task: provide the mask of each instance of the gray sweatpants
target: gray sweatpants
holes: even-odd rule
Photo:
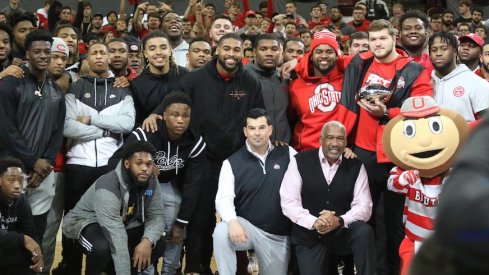
[[[44,274],[49,274],[51,268],[54,260],[57,234],[60,226],[63,215],[64,205],[65,181],[65,176],[64,172],[54,172],[55,182],[55,194],[47,218],[47,222],[46,227],[43,238],[42,244],[42,248],[44,259]]]
[[[248,239],[247,243],[241,243],[237,244],[230,241],[228,234],[228,224],[224,222],[219,223],[216,227],[213,235],[214,253],[219,273],[223,275],[229,275],[236,274],[237,262],[235,251],[242,251],[254,249],[257,257],[259,267],[260,275],[286,275],[290,254],[290,246],[289,237],[271,234],[264,231],[253,225],[244,218],[238,217],[239,222],[247,233]]]

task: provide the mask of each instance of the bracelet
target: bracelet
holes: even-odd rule
[[[153,242],[154,241],[149,238],[149,237],[143,236],[145,237],[142,237],[141,241],[145,239],[149,240],[153,249],[155,247],[155,243]]]

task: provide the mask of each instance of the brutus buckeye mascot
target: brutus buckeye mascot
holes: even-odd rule
[[[401,259],[401,275],[407,275],[409,266],[415,252],[423,241],[433,233],[433,222],[435,218],[439,195],[448,171],[458,150],[468,134],[469,128],[467,123],[462,116],[453,111],[440,108],[430,96],[408,98],[401,107],[401,114],[390,121],[386,126],[382,139],[384,150],[387,156],[396,166],[391,170],[387,185],[389,190],[406,195],[403,219],[405,227],[405,237],[401,244],[399,251]]]

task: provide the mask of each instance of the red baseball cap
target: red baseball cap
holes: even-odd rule
[[[256,17],[256,12],[252,10],[248,10],[247,12],[246,10],[245,17],[251,16]]]
[[[470,33],[463,36],[459,37],[459,42],[461,43],[469,41],[474,43],[481,47],[484,45],[484,41],[479,35],[472,33]]]

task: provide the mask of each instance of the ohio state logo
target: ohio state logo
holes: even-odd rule
[[[309,98],[309,105],[311,113],[314,113],[316,108],[323,112],[328,112],[332,111],[340,100],[341,96],[341,92],[335,90],[335,89],[332,85],[327,83],[323,83],[316,86],[314,91],[314,95]]]
[[[465,91],[463,87],[462,86],[458,86],[453,90],[453,94],[455,97],[459,97],[463,96],[463,95]]]

